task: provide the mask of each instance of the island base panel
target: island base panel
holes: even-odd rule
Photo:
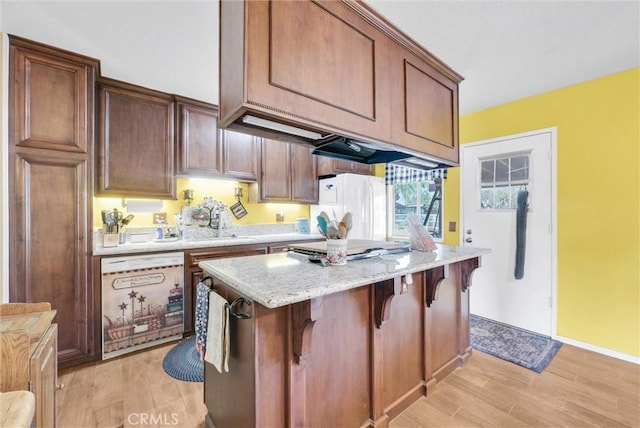
[[[386,427],[393,418],[422,396],[432,393],[437,383],[468,360],[471,354],[468,335],[469,291],[461,286],[462,278],[471,274],[463,261],[449,265],[435,274],[429,271],[412,273],[413,285],[403,288],[395,277],[386,283],[372,284],[271,310],[255,302],[242,308],[251,315],[250,319],[231,319],[230,324],[232,342],[228,373],[219,373],[211,364],[205,363],[205,403],[208,409],[204,426],[220,428],[243,426],[321,426]],[[240,296],[233,288],[215,279],[213,288],[230,301]],[[382,316],[380,292],[384,295],[386,307]]]

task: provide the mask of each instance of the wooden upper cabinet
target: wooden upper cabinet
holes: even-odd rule
[[[217,106],[183,98],[177,96],[177,173],[183,175],[208,176],[222,176],[222,153],[220,141],[220,133],[217,126],[218,110]]]
[[[230,177],[242,181],[254,182],[258,180],[261,144],[261,139],[252,135],[225,130],[221,130],[222,150],[222,161],[223,159],[222,172],[225,177]]]
[[[290,144],[291,160],[291,200],[297,202],[315,204],[318,202],[318,195],[317,164],[316,157],[311,154],[314,149],[297,144]]]
[[[261,177],[260,182],[250,187],[250,202],[281,202],[318,203],[318,189],[316,157],[311,154],[312,149],[301,145],[272,140],[264,139],[261,146]]]
[[[97,193],[100,196],[137,196],[175,199],[174,130],[174,107],[173,96],[111,79],[101,78],[98,85],[98,143],[99,167]]]
[[[310,144],[319,137],[336,134],[371,143],[381,143],[449,165],[458,165],[458,85],[463,78],[456,73],[363,2],[350,0],[329,1],[311,0],[291,1],[220,1],[220,127],[234,128],[265,137]],[[246,115],[316,132],[316,137],[304,136],[246,122]]]
[[[261,148],[261,178],[259,184],[259,194],[257,198],[258,202],[269,201],[279,201],[286,202],[291,200],[291,173],[290,169],[291,161],[291,155],[289,143],[270,140],[263,140]]]
[[[392,66],[390,70],[393,85],[391,102],[393,115],[392,122],[392,133],[396,138],[395,143],[415,152],[426,153],[449,164],[456,165],[459,161],[458,138],[458,84],[421,58],[399,46],[394,51]]]
[[[12,81],[12,87],[10,103],[12,107],[11,132],[13,136],[11,144],[18,146],[87,153],[89,146],[93,141],[94,84],[99,64],[97,60],[68,52],[10,35],[10,74]]]
[[[388,140],[389,107],[387,102],[389,86],[384,73],[389,42],[382,33],[342,2],[297,1],[293,2],[269,1],[222,1],[220,8],[220,72],[221,76],[220,97],[220,121],[223,127],[243,126],[239,111],[286,122],[294,121],[297,125],[310,129],[321,130],[321,134],[348,132]]]
[[[183,175],[218,178],[216,177],[232,178],[242,181],[255,182],[258,178],[258,167],[260,151],[260,139],[252,135],[218,129],[218,106],[177,96],[177,173]]]
[[[351,173],[365,175],[374,175],[374,165],[348,161],[324,156],[317,156],[317,166],[318,170],[317,172],[318,176],[334,175],[342,173]]]

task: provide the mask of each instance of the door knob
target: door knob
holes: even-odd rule
[[[466,243],[472,243],[472,239],[471,237],[467,237],[465,240]]]

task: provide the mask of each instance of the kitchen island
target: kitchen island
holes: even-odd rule
[[[290,253],[274,254],[203,261],[199,266],[213,278],[213,289],[230,302],[236,302],[235,311],[245,313],[249,318],[230,317],[231,348],[228,373],[219,373],[213,365],[205,364],[205,401],[208,411],[205,423],[207,427],[245,427],[324,426],[339,427],[386,426],[390,420],[420,397],[432,392],[437,382],[466,361],[471,355],[469,336],[469,290],[471,274],[480,264],[480,257],[490,250],[440,246],[436,252],[409,252],[350,262],[343,266],[324,267],[308,261],[306,256]]]

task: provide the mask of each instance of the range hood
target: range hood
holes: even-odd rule
[[[400,150],[396,147],[379,143],[366,142],[350,137],[333,134],[323,135],[317,132],[250,115],[244,115],[241,122],[254,130],[261,129],[266,132],[265,136],[298,143],[303,143],[314,147],[312,154],[366,164],[389,163],[419,169],[426,169],[443,168],[448,166],[427,158],[422,155],[417,155]]]
[[[340,136],[332,136],[321,140],[317,140],[313,154],[317,155],[337,158],[345,160],[368,164],[384,163],[388,163],[412,157],[412,155],[396,151],[386,150],[377,148],[371,145],[351,138]]]

